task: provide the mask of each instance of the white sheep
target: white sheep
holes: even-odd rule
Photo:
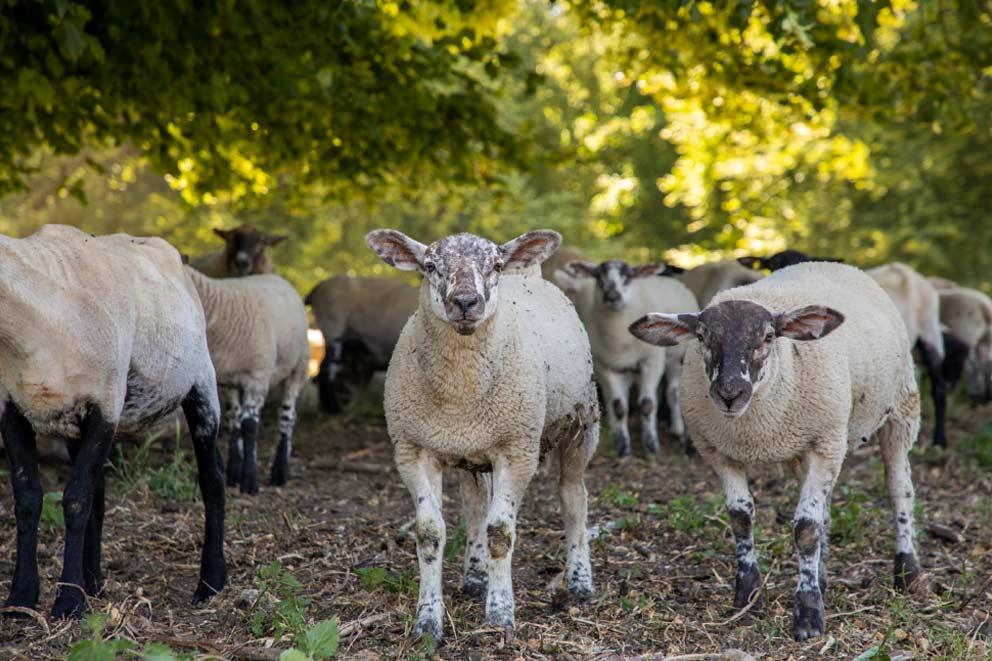
[[[21,240],[0,236],[0,301],[5,312],[0,319],[0,425],[11,467],[17,527],[16,561],[7,606],[33,609],[38,601],[37,532],[43,497],[35,449],[35,434],[65,438],[74,465],[62,498],[66,532],[63,567],[52,612],[54,618],[79,618],[85,609],[85,595],[98,595],[102,591],[101,542],[104,513],[104,465],[116,435],[138,436],[181,405],[191,430],[206,515],[205,537],[194,604],[209,598],[226,584],[226,566],[223,551],[224,497],[219,455],[214,444],[220,415],[214,375],[208,352],[203,311],[193,285],[184,273],[179,253],[163,240],[123,235],[94,237],[70,226],[49,225]]]
[[[696,298],[699,305],[705,307],[718,292],[731,288],[750,284],[759,280],[764,277],[762,273],[746,268],[735,260],[729,260],[704,264],[684,272],[680,277],[681,281],[690,289]]]
[[[598,265],[588,262],[572,262],[567,265],[568,272],[557,271],[556,282],[572,299],[589,335],[597,380],[602,390],[608,418],[618,458],[631,453],[628,422],[630,388],[636,384],[638,388],[637,406],[641,421],[642,444],[647,453],[656,453],[660,450],[657,431],[657,393],[663,376],[667,377],[666,398],[671,416],[670,432],[679,438],[685,434],[679,401],[679,382],[684,351],[680,346],[666,349],[639,342],[628,333],[629,324],[651,311],[698,311],[698,305],[689,289],[672,277],[658,277],[672,268],[663,263],[632,266],[621,260],[609,260]]]
[[[225,241],[224,249],[191,260],[190,265],[202,273],[215,278],[239,277],[254,274],[274,273],[275,269],[268,249],[282,242],[286,237],[282,235],[273,235],[262,232],[252,225],[244,224],[230,230],[214,229],[214,233]]]
[[[947,385],[943,373],[945,354],[944,340],[940,319],[940,300],[936,288],[922,275],[907,265],[899,262],[895,262],[866,270],[867,274],[873,278],[891,298],[905,324],[910,343],[919,350],[921,361],[930,379],[931,385],[931,395],[934,402],[935,418],[933,443],[946,448],[945,418]]]
[[[992,401],[992,299],[982,292],[974,289],[959,286],[949,280],[929,278],[936,287],[940,298],[940,318],[948,333],[967,347],[963,366],[966,377],[966,389],[972,400],[981,403]],[[948,367],[951,374],[945,376],[951,384],[960,373],[960,367],[952,365]]]
[[[559,246],[560,236],[552,231],[532,231],[500,246],[474,235],[458,234],[425,246],[395,230],[379,230],[368,234],[366,241],[383,261],[400,269],[419,271],[423,277],[418,308],[404,328],[389,365],[385,387],[385,412],[398,470],[416,505],[416,532],[420,574],[420,589],[414,636],[429,634],[440,640],[444,613],[441,566],[445,542],[445,525],[442,513],[442,467],[460,468],[467,529],[463,591],[486,595],[486,622],[510,630],[516,621],[510,562],[516,542],[516,515],[542,457],[555,452],[560,467],[559,490],[565,527],[568,592],[585,600],[594,594],[586,528],[587,500],[583,473],[598,444],[599,418],[588,338],[571,304],[555,286],[533,275],[506,276],[513,268],[537,265]],[[477,474],[491,472],[491,480]]]
[[[257,440],[260,414],[270,388],[283,384],[282,399],[278,416],[279,442],[271,470],[270,485],[281,486],[287,482],[292,444],[292,435],[296,420],[296,401],[306,381],[309,361],[308,320],[302,301],[290,283],[277,275],[254,275],[236,278],[212,279],[187,266],[187,272],[199,295],[205,313],[209,352],[215,368],[219,391],[224,402],[224,427],[229,440],[227,471],[227,486],[239,485],[242,493],[257,494]]]
[[[755,559],[752,528],[754,508],[746,473],[748,466],[789,461],[802,485],[794,522],[799,568],[793,626],[797,641],[822,635],[826,624],[822,594],[826,588],[830,498],[847,452],[875,437],[880,441],[896,528],[895,583],[898,589],[907,587],[920,573],[914,546],[914,496],[908,455],[919,429],[920,404],[908,337],[902,320],[888,295],[868,276],[854,267],[828,263],[808,263],[786,268],[757,283],[719,293],[700,314],[650,314],[633,325],[630,332],[654,345],[669,346],[688,340],[699,340],[687,351],[682,383],[683,412],[697,448],[721,478],[736,544],[737,569],[734,607],[760,606],[760,577]]]
[[[322,408],[329,413],[339,413],[341,409],[336,393],[337,375],[341,365],[356,351],[363,349],[369,352],[375,365],[384,369],[387,365],[403,327],[418,305],[418,289],[404,282],[389,278],[363,277],[336,275],[320,283],[306,296],[305,303],[310,305],[317,325],[325,339],[325,354],[317,377]]]

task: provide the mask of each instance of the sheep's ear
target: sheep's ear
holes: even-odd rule
[[[553,254],[561,244],[562,238],[560,234],[551,230],[536,230],[523,234],[499,247],[503,256],[505,269],[510,270],[514,268],[525,268],[541,263]]]
[[[737,262],[749,269],[760,268],[758,269],[764,268],[763,264],[764,260],[760,257],[748,256],[737,258]]]
[[[699,315],[694,313],[674,314],[650,313],[636,321],[629,327],[629,331],[636,337],[648,343],[661,347],[674,346],[684,341],[695,338],[700,325]]]
[[[585,261],[571,261],[565,265],[566,269],[571,273],[578,277],[595,277],[598,269],[597,265],[591,262]]]
[[[226,241],[227,241],[231,233],[231,230],[226,230],[218,228],[214,228],[213,231],[217,236]]]
[[[775,318],[775,328],[778,336],[800,341],[816,340],[824,337],[841,325],[845,319],[842,313],[824,306],[806,306],[778,314]]]
[[[383,262],[400,270],[417,270],[422,267],[426,246],[395,230],[387,229],[372,231],[365,236],[366,243],[378,256]]]
[[[276,245],[285,240],[288,237],[285,235],[277,235],[265,234],[263,240],[263,241],[267,246],[271,247]]]
[[[668,276],[670,277],[680,275],[684,273],[685,269],[681,267],[676,266],[666,263],[666,267],[664,271],[658,275],[664,276]]]
[[[816,257],[811,259],[814,261],[818,261],[835,263],[839,263],[843,264],[846,263],[844,259],[840,258],[824,257]]]
[[[641,278],[653,276],[658,276],[671,275],[683,272],[683,268],[673,267],[663,262],[655,263],[637,266],[633,267],[633,278]]]

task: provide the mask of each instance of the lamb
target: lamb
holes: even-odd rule
[[[960,362],[963,357],[963,367],[966,378],[966,389],[971,399],[978,403],[992,402],[992,299],[978,290],[958,286],[948,281],[938,280],[936,284],[940,300],[940,319],[947,329],[945,340],[955,340],[967,350],[950,351],[952,344],[948,341],[948,359],[945,363],[945,377],[951,385],[956,382],[961,370]]]
[[[947,385],[944,378],[945,347],[940,321],[940,300],[936,289],[926,278],[904,263],[895,262],[867,270],[867,274],[873,278],[891,298],[905,324],[911,345],[918,349],[923,366],[931,380],[931,395],[934,402],[935,418],[933,441],[935,445],[946,447],[945,418]]]
[[[643,447],[648,454],[657,453],[660,449],[657,431],[657,393],[662,377],[667,375],[666,399],[670,410],[671,433],[679,438],[685,434],[679,402],[679,381],[684,351],[678,347],[668,350],[638,341],[627,332],[630,323],[652,310],[677,311],[695,311],[699,309],[692,292],[674,278],[657,276],[670,270],[665,263],[631,266],[621,260],[609,260],[598,265],[587,262],[571,262],[566,267],[577,277],[595,285],[576,292],[581,285],[559,274],[559,286],[568,287],[580,301],[576,307],[589,335],[597,380],[603,390],[603,398],[618,457],[629,455],[631,450],[628,427],[629,395],[632,384],[637,383]]]
[[[416,270],[423,275],[418,307],[405,326],[392,357],[385,382],[385,410],[389,435],[394,443],[397,468],[416,505],[416,533],[421,585],[413,636],[430,634],[440,641],[444,614],[441,565],[445,543],[445,525],[442,513],[442,467],[459,468],[468,529],[462,591],[485,598],[487,624],[511,630],[516,622],[510,563],[516,542],[516,515],[541,459],[553,454],[560,466],[559,489],[565,527],[567,591],[578,600],[591,598],[593,587],[586,523],[587,500],[583,473],[598,444],[599,416],[588,338],[571,304],[555,286],[534,275],[509,275],[514,267],[530,268],[547,258],[558,246],[561,236],[549,230],[531,231],[501,245],[470,234],[457,234],[426,246],[393,229],[370,232],[365,241],[384,262],[402,270]]]
[[[219,410],[214,371],[209,358],[203,310],[191,282],[186,278],[178,252],[162,239],[133,237],[123,234],[95,237],[69,226],[47,225],[26,239],[0,238],[0,297],[6,314],[0,316],[0,427],[11,469],[17,528],[16,563],[6,607],[34,609],[38,601],[37,534],[43,499],[35,446],[35,434],[65,438],[73,464],[62,501],[66,528],[63,566],[51,617],[78,618],[84,613],[86,594],[93,596],[102,592],[101,543],[104,514],[104,465],[116,436],[138,436],[181,405],[191,431],[206,517],[199,581],[192,600],[195,605],[223,589],[227,575],[223,549],[224,497],[219,456],[215,447]]]
[[[279,441],[270,476],[270,485],[283,487],[288,479],[297,399],[306,382],[309,362],[308,323],[305,307],[295,289],[284,279],[275,275],[256,275],[227,279],[212,279],[187,266],[188,276],[198,292],[206,317],[206,329],[210,356],[216,372],[217,382],[225,404],[224,427],[229,440],[227,471],[227,486],[239,485],[241,494],[258,494],[257,469],[257,442],[260,414],[270,388],[283,384],[282,399],[278,416]]]
[[[726,289],[745,285],[758,281],[764,276],[760,273],[745,267],[733,260],[704,264],[689,270],[681,275],[681,280],[692,292],[700,306],[706,306],[717,293]]]
[[[631,326],[633,335],[658,346],[671,346],[689,340],[699,340],[687,353],[682,383],[683,412],[697,448],[721,479],[736,545],[735,608],[761,608],[761,581],[755,558],[752,528],[754,506],[746,475],[748,466],[789,461],[802,485],[794,522],[800,572],[794,610],[794,631],[797,641],[823,635],[826,622],[822,595],[826,591],[830,497],[847,452],[876,436],[880,442],[896,527],[895,586],[903,590],[921,575],[914,546],[914,496],[908,455],[920,427],[920,404],[907,333],[894,303],[874,280],[854,267],[829,263],[808,263],[786,268],[757,283],[719,293],[701,313],[649,314]]]
[[[273,235],[262,232],[252,225],[244,224],[230,230],[214,229],[214,233],[225,241],[225,249],[202,256],[191,261],[191,266],[210,277],[216,278],[239,277],[254,274],[274,273],[275,269],[268,249],[282,242],[286,237],[282,235]]]
[[[375,365],[385,370],[404,325],[416,309],[418,302],[418,289],[397,279],[336,275],[318,284],[306,297],[305,304],[310,305],[317,325],[324,336],[326,349],[317,378],[322,408],[330,414],[340,413],[341,407],[336,394],[336,386],[338,371],[349,355],[364,349],[370,354]]]

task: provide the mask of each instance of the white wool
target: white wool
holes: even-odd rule
[[[729,260],[704,264],[687,271],[679,276],[681,280],[693,293],[699,305],[703,307],[707,306],[715,295],[723,290],[756,282],[764,277],[762,273],[745,267],[735,260]]]
[[[213,392],[213,370],[208,356],[203,309],[191,282],[185,277],[179,253],[162,239],[133,237],[123,234],[95,237],[70,226],[48,225],[26,239],[0,238],[0,299],[5,307],[0,322],[0,403],[10,398],[17,403],[38,434],[78,437],[78,415],[86,405],[99,405],[106,420],[118,424],[122,433],[135,432],[176,408],[194,385],[203,385],[208,396]],[[125,408],[125,392],[130,396]]]
[[[814,262],[790,266],[752,285],[723,291],[715,296],[711,305],[734,299],[757,303],[776,313],[808,305],[825,305],[844,314],[845,322],[825,338],[806,342],[777,338],[769,359],[770,379],[756,391],[749,409],[739,418],[728,418],[717,411],[709,397],[710,382],[705,373],[700,343],[692,340],[686,355],[682,385],[683,416],[698,445],[709,445],[722,454],[742,463],[782,462],[792,460],[815,445],[820,453],[841,458],[850,445],[872,437],[894,412],[919,404],[909,341],[904,324],[890,297],[869,277],[854,267],[834,263]]]
[[[957,286],[952,283],[938,290],[940,301],[940,319],[950,333],[967,344],[973,351],[987,337],[992,335],[992,299],[982,292],[974,289]]]
[[[923,276],[905,264],[896,262],[870,269],[866,271],[890,296],[905,324],[911,345],[920,340],[933,348],[942,360],[944,353],[943,339],[940,325],[940,299],[936,288]]]

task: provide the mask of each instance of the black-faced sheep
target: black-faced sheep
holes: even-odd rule
[[[189,265],[212,278],[240,277],[248,275],[274,273],[275,269],[268,249],[283,241],[286,237],[282,235],[273,235],[262,232],[252,225],[244,224],[230,230],[214,229],[215,234],[226,242],[223,250],[208,254],[192,260]]]
[[[786,268],[755,284],[722,292],[699,314],[650,314],[633,325],[630,332],[650,343],[668,347],[684,341],[695,341],[687,352],[682,383],[682,403],[687,425],[701,455],[710,463],[722,482],[736,544],[737,568],[734,605],[760,607],[761,581],[754,553],[753,530],[754,505],[747,479],[749,465],[790,462],[802,484],[794,521],[799,571],[794,613],[794,633],[798,641],[821,635],[826,627],[823,594],[827,586],[827,561],[831,495],[848,451],[878,437],[896,524],[895,587],[906,588],[920,573],[914,546],[914,495],[908,454],[918,434],[920,403],[906,328],[892,301],[873,279],[853,267],[827,263],[809,263]]]
[[[500,246],[474,235],[458,234],[426,246],[392,229],[371,232],[365,240],[382,260],[398,269],[419,271],[423,277],[418,308],[405,327],[390,361],[385,390],[385,412],[398,470],[415,503],[420,586],[414,636],[429,634],[440,640],[444,615],[441,566],[445,544],[445,525],[442,513],[442,467],[463,468],[463,498],[467,513],[467,539],[463,590],[472,594],[485,594],[487,624],[513,629],[515,608],[510,563],[517,538],[516,518],[527,488],[543,456],[556,452],[560,467],[559,490],[565,526],[567,590],[578,599],[589,598],[593,589],[586,525],[587,501],[583,474],[598,442],[598,410],[588,338],[572,306],[557,287],[535,275],[509,275],[513,268],[529,269],[544,260],[561,242],[558,233],[534,230]],[[491,472],[491,479],[469,474]]]
[[[197,289],[205,313],[209,353],[214,365],[218,384],[225,406],[224,425],[229,441],[227,472],[227,486],[239,485],[242,493],[257,494],[257,440],[261,411],[270,388],[283,384],[278,423],[279,441],[271,472],[270,483],[275,486],[285,485],[288,476],[297,398],[306,383],[309,358],[306,311],[296,290],[284,279],[275,275],[254,275],[237,278],[212,279],[187,266],[187,273]]]
[[[194,603],[210,598],[224,587],[227,573],[223,551],[224,497],[219,455],[215,446],[219,412],[214,372],[208,352],[204,316],[196,291],[185,274],[178,252],[162,240],[118,235],[95,237],[71,227],[50,225],[22,240],[0,237],[0,296],[5,312],[0,318],[0,430],[5,440],[16,504],[17,556],[7,606],[34,608],[38,600],[37,533],[43,498],[35,448],[36,433],[65,438],[74,465],[62,499],[66,531],[63,566],[52,614],[54,618],[80,617],[85,607],[84,593],[96,596],[102,589],[101,542],[104,513],[104,465],[116,435],[138,435],[181,405],[191,430],[206,515],[205,536]]]

